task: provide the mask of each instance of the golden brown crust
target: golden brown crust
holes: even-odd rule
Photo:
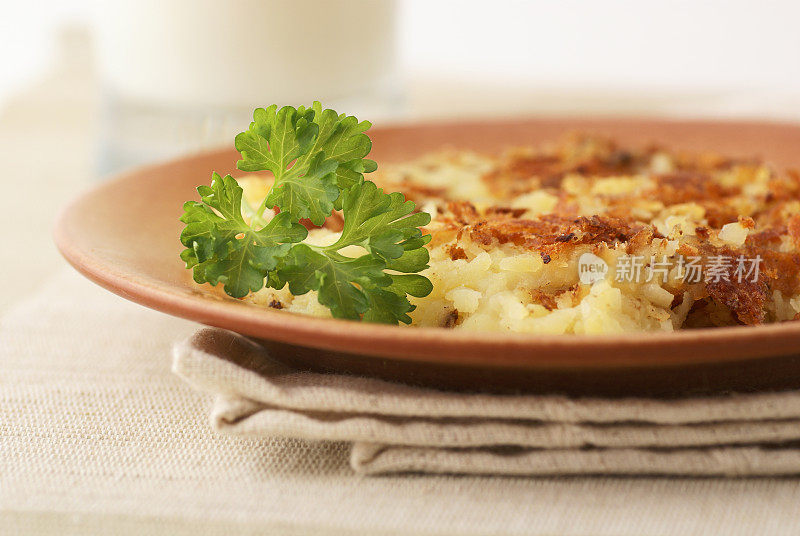
[[[790,237],[795,247],[796,248],[800,249],[800,214],[796,214],[790,218],[787,224],[787,230]]]
[[[449,246],[448,246],[447,250],[451,260],[467,259],[468,258],[463,248],[454,244]]]
[[[718,304],[726,307],[737,321],[743,324],[751,325],[763,323],[766,313],[764,308],[768,294],[768,286],[762,276],[757,280],[744,277],[736,277],[735,272],[738,257],[742,254],[728,247],[717,248],[703,243],[699,249],[706,263],[711,256],[723,259],[727,267],[721,271],[726,275],[716,278],[703,280],[704,289],[711,298]]]
[[[568,218],[554,214],[549,214],[536,219],[485,219],[468,226],[468,232],[472,241],[486,245],[495,243],[504,244],[508,243],[527,249],[552,254],[570,245],[585,244],[603,244],[612,245],[627,242],[644,229],[644,225],[615,218],[599,216]]]
[[[651,154],[653,149],[642,152],[635,152],[619,148],[613,140],[580,133],[573,133],[566,136],[564,142],[559,145],[538,150],[524,149],[515,149],[508,152],[497,167],[484,175],[483,179],[493,191],[509,197],[540,188],[559,188],[564,178],[570,174],[600,176],[610,176],[630,173],[644,162]]]
[[[452,328],[456,326],[459,320],[459,313],[457,309],[452,309],[446,313],[442,320],[441,326],[445,328]]]
[[[758,324],[768,320],[768,304],[774,291],[780,291],[786,298],[800,294],[800,171],[779,172],[754,159],[732,158],[712,153],[670,152],[656,146],[637,148],[622,147],[611,139],[574,133],[557,144],[536,148],[513,149],[493,160],[489,170],[479,179],[491,196],[487,202],[454,198],[453,193],[404,180],[397,186],[411,198],[433,200],[439,214],[430,228],[434,244],[446,245],[446,253],[452,261],[469,258],[467,243],[488,250],[497,247],[510,247],[538,253],[544,264],[581,246],[592,246],[591,252],[613,247],[631,254],[648,249],[656,239],[675,240],[679,256],[726,257],[732,265],[738,257],[761,258],[760,281],[739,281],[734,277],[700,282],[693,290],[689,324],[700,325],[704,322]],[[737,222],[748,238],[741,247],[720,238],[723,226]],[[552,310],[556,307],[554,295],[533,289],[530,300]],[[544,209],[529,209],[522,197],[540,192],[550,200]],[[671,215],[686,217],[688,230],[676,236],[663,234],[672,231]],[[683,305],[684,297],[678,294],[671,305],[673,309]]]

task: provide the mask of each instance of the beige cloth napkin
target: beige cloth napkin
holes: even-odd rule
[[[350,463],[355,472],[370,474],[405,472],[544,475],[595,474],[735,475],[739,476],[800,474],[800,391],[742,394],[673,400],[645,399],[580,399],[549,395],[499,395],[451,393],[397,384],[374,379],[296,371],[272,359],[263,348],[245,338],[224,330],[205,328],[174,347],[173,370],[197,388],[217,395],[210,419],[217,430],[248,436],[278,436],[318,440],[344,440],[352,443]]]

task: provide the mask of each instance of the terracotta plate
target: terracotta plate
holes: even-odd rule
[[[552,336],[471,332],[433,328],[392,327],[309,317],[263,308],[220,295],[193,283],[178,257],[181,203],[196,197],[195,186],[209,182],[211,170],[235,174],[236,152],[226,149],[131,171],[86,193],[63,211],[55,229],[56,243],[69,262],[84,275],[109,290],[148,307],[257,338],[274,350],[277,357],[311,369],[342,371],[452,388],[559,390],[629,394],[646,391],[673,392],[685,389],[761,388],[765,386],[795,384],[800,376],[798,359],[781,357],[800,353],[800,321],[757,327],[734,327],[666,333],[651,333],[605,336]],[[538,119],[534,120],[419,125],[371,129],[374,146],[371,156],[381,163],[403,160],[445,146],[496,152],[507,146],[543,142],[575,129],[611,135],[622,142],[639,145],[654,141],[687,150],[717,150],[733,156],[760,156],[778,166],[800,166],[800,126],[774,123],[591,119]]]

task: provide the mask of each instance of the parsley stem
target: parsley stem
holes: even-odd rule
[[[266,209],[267,199],[269,199],[271,192],[272,194],[272,189],[271,187],[268,193],[262,201],[258,208],[256,212],[259,218],[263,220],[263,214]]]
[[[257,210],[253,209],[248,202],[242,199],[242,209],[251,220],[251,227],[259,226],[264,227],[268,222],[263,218],[264,206],[266,201],[266,197]]]

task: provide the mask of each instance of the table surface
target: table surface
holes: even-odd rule
[[[107,292],[66,269],[23,302],[11,308],[0,324],[0,534],[5,526],[20,527],[19,534],[109,533],[184,534],[221,534],[235,526],[236,533],[337,534],[548,534],[571,535],[714,534],[793,534],[800,525],[800,479],[578,478],[537,478],[406,475],[362,478],[348,468],[349,444],[276,438],[242,438],[214,433],[208,421],[211,398],[196,391],[170,372],[170,346],[196,329],[193,323],[140,307]]]

